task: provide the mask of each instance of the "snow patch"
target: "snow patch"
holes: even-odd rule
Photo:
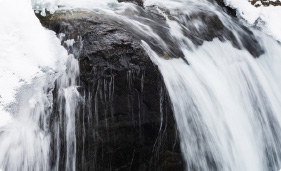
[[[49,74],[55,74],[65,69],[64,64],[67,54],[66,50],[60,45],[60,41],[56,36],[54,32],[44,29],[34,14],[30,0],[17,0],[15,6],[15,1],[5,0],[1,0],[0,5],[0,71],[0,127],[6,124],[12,117],[9,107],[11,104],[16,102],[16,97],[19,90],[23,85],[31,84],[33,79]]]
[[[281,13],[281,6],[267,6],[269,7],[262,6],[258,7],[258,8],[253,5],[247,0],[225,0],[226,5],[231,7],[235,9],[237,9],[237,14],[244,19],[250,24],[252,25],[256,25],[262,28],[264,32],[279,41],[281,41],[281,25],[280,21]]]

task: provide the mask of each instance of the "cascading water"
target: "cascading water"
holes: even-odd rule
[[[79,53],[74,47],[74,43],[79,44],[81,40],[78,37],[78,43],[73,39],[64,41],[64,34],[62,33],[58,35],[66,48],[70,53],[66,62],[66,71],[58,78],[57,83],[57,99],[56,104],[59,108],[53,112],[56,114],[52,117],[57,118],[54,124],[53,133],[54,131],[54,144],[56,149],[56,153],[54,158],[55,162],[54,166],[54,170],[61,170],[62,168],[65,170],[75,170],[76,158],[76,137],[75,124],[76,112],[80,96],[77,90],[77,78],[79,75],[79,67],[78,60],[74,56],[75,53]],[[65,163],[65,166],[60,166],[61,162]],[[61,150],[67,154],[62,154]]]
[[[187,170],[258,170],[280,170],[281,158],[280,137],[281,125],[279,113],[281,109],[280,97],[281,93],[280,82],[280,71],[278,68],[281,64],[280,54],[281,50],[280,44],[271,38],[264,35],[258,31],[252,30],[264,50],[264,54],[256,60],[244,47],[239,50],[233,47],[229,41],[222,42],[215,38],[212,42],[204,42],[201,47],[195,47],[188,41],[183,33],[184,27],[180,24],[166,18],[170,28],[170,32],[178,42],[188,42],[187,44],[181,43],[179,45],[184,53],[184,57],[190,65],[186,64],[185,60],[179,59],[165,60],[155,53],[146,42],[142,42],[144,47],[155,62],[159,66],[163,76],[172,101],[181,140],[181,146],[186,162],[186,166]],[[237,27],[223,16],[219,14],[221,20],[225,26],[234,28]],[[234,31],[239,36],[239,29]]]
[[[180,133],[182,150],[184,154],[188,169],[193,170],[277,170],[280,166],[280,140],[278,132],[280,132],[280,116],[277,115],[280,110],[280,90],[278,81],[274,81],[278,74],[271,67],[281,62],[277,57],[264,55],[260,60],[256,61],[245,51],[239,51],[233,48],[229,43],[225,43],[215,40],[214,42],[206,43],[195,52],[191,52],[189,60],[190,67],[182,60],[175,60],[167,61],[160,58],[145,44],[144,45],[159,66],[164,77],[174,108],[175,115]],[[275,42],[269,39],[272,47],[266,49],[276,51],[279,45]]]
[[[160,6],[155,10],[166,19],[166,24],[175,46],[170,46],[162,39],[162,35],[153,30],[153,25],[148,22],[144,24],[133,19],[124,21],[130,24],[134,31],[150,37],[168,53],[176,48],[183,52],[182,59],[175,59],[165,60],[166,56],[158,53],[156,48],[148,41],[143,41],[143,46],[152,59],[159,67],[163,75],[173,106],[181,141],[181,147],[186,163],[186,170],[261,170],[276,170],[280,169],[281,160],[280,145],[281,118],[278,114],[281,109],[280,71],[277,67],[281,65],[279,55],[281,51],[280,43],[252,28],[248,31],[239,23],[227,16],[216,6],[211,3],[200,1],[196,2],[192,1],[181,2],[165,1],[164,3],[152,1],[146,1],[150,5],[156,4]],[[203,42],[199,47],[187,33],[193,30],[193,34],[206,34],[206,30],[221,29],[217,27],[213,28],[205,19],[195,19],[194,14],[200,15],[200,12],[210,16],[214,15],[218,17],[214,22],[222,22],[222,26],[232,31],[231,35],[224,30],[217,38]],[[256,37],[249,41],[248,36]],[[249,44],[255,44],[252,49]],[[257,53],[252,51],[257,49]],[[255,59],[256,55],[260,57]]]
[[[281,76],[280,72],[281,60],[281,47],[280,43],[255,28],[249,27],[244,23],[227,15],[214,3],[207,1],[181,0],[175,1],[145,0],[145,9],[140,9],[133,5],[123,4],[119,5],[113,0],[101,1],[58,1],[54,3],[42,2],[33,0],[33,8],[41,10],[43,4],[43,16],[46,7],[50,10],[58,10],[57,5],[84,8],[105,15],[135,34],[135,36],[143,40],[142,45],[151,58],[159,67],[168,90],[173,107],[181,142],[181,149],[185,160],[186,170],[265,171],[278,171],[281,167],[281,117],[279,113],[281,109]],[[0,170],[76,170],[76,117],[80,114],[77,110],[80,96],[77,90],[77,78],[79,74],[79,65],[73,54],[79,53],[74,50],[73,45],[78,42],[71,40],[64,40],[63,33],[59,35],[69,53],[67,60],[61,60],[66,63],[66,71],[54,71],[47,68],[42,68],[43,74],[33,79],[31,83],[22,87],[17,95],[17,103],[10,106],[20,106],[14,109],[12,122],[0,127]],[[56,93],[57,110],[53,110],[52,92]],[[163,126],[161,121],[159,136]],[[57,83],[54,88],[55,78]]]
[[[184,42],[179,44],[184,54],[184,58],[190,65],[186,64],[185,60],[179,59],[165,60],[158,55],[151,49],[147,43],[143,42],[144,47],[155,62],[159,66],[163,76],[172,101],[181,140],[181,148],[185,157],[187,170],[261,170],[276,170],[280,169],[280,144],[280,133],[281,125],[279,113],[281,105],[280,97],[281,93],[280,84],[280,72],[278,68],[281,64],[280,56],[281,48],[279,43],[272,39],[253,29],[254,34],[264,51],[263,55],[256,59],[244,48],[238,49],[233,47],[229,41],[223,42],[216,39],[210,42],[204,42],[201,47],[195,47],[186,37],[183,33],[184,28],[181,23],[177,23],[167,18],[167,22],[170,28],[170,32],[178,42]],[[225,26],[233,28],[237,28],[236,23],[231,23],[229,19],[223,15],[217,14]],[[235,29],[235,35],[241,34],[239,30]],[[198,31],[206,26],[199,26]],[[242,38],[237,38],[240,43]],[[191,13],[186,13],[188,17]],[[195,22],[192,24],[201,24]]]

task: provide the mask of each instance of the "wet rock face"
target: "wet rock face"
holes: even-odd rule
[[[136,11],[130,12],[130,10],[125,11],[123,15],[133,20],[150,27],[158,37],[147,35],[147,30],[139,30],[138,28],[121,21],[121,26],[140,40],[143,40],[148,43],[151,48],[160,56],[164,58],[181,58],[187,62],[181,49],[183,45],[185,49],[192,49],[191,46],[201,46],[206,41],[212,41],[216,38],[223,42],[227,41],[231,42],[234,47],[238,49],[246,49],[254,58],[258,57],[264,53],[264,51],[256,38],[250,29],[249,29],[242,24],[233,16],[235,14],[225,11],[226,6],[220,5],[229,16],[228,20],[230,20],[232,25],[228,27],[220,18],[216,13],[212,11],[200,10],[187,14],[179,10],[170,11],[165,8],[160,8],[156,6],[151,6],[143,8],[140,8]],[[184,36],[192,42],[180,41],[171,35],[170,27],[167,23],[167,17],[170,21],[174,21],[178,23]],[[234,29],[236,33],[233,32]]]
[[[189,30],[184,30],[184,32],[196,45],[200,46],[206,41],[211,41],[216,38],[223,42],[228,41],[232,43],[233,47],[240,49],[245,49],[254,57],[258,57],[264,53],[264,51],[252,32],[246,27],[240,24],[234,18],[232,22],[236,23],[237,36],[234,35],[233,31],[223,24],[223,23],[217,15],[213,13],[200,11],[189,16],[180,16],[180,22]],[[201,25],[198,30],[198,24]]]
[[[142,48],[138,39],[118,26],[112,21],[94,13],[76,12],[70,15],[66,14],[55,14],[51,17],[41,18],[42,25],[56,32],[65,34],[64,40],[71,39],[75,39],[74,49],[70,51],[78,57],[80,66],[80,85],[79,89],[82,99],[76,117],[76,137],[77,143],[76,170],[118,171],[129,170],[158,171],[162,170],[166,171],[177,171],[184,170],[179,145],[174,118],[167,92],[161,75],[157,66],[153,64],[149,57]],[[64,156],[65,150],[65,144],[61,144],[60,161],[60,170],[64,170],[65,160]],[[54,113],[56,116],[56,108]]]
[[[197,46],[201,46],[205,41],[212,41],[216,38],[223,42],[227,41],[231,42],[234,47],[238,49],[246,49],[254,58],[258,57],[264,53],[264,51],[258,41],[255,37],[251,30],[241,24],[236,18],[229,14],[232,21],[233,25],[237,31],[237,36],[234,35],[233,30],[227,27],[215,13],[211,11],[198,10],[198,12],[195,12],[188,15],[180,11],[176,12],[174,11],[172,12],[166,9],[159,9],[167,15],[170,20],[175,21],[180,24],[181,30],[183,32],[184,36],[191,40],[193,44]],[[141,14],[142,16],[150,19],[156,22],[152,23],[151,21],[141,20],[139,22],[144,22],[152,27],[161,37],[166,42],[169,48],[168,52],[168,56],[173,57],[182,57],[183,55],[180,49],[179,50],[180,45],[176,45],[179,43],[172,37],[170,37],[167,24],[166,24],[164,19],[158,16],[155,7],[150,7],[146,9],[149,12],[142,12]],[[190,45],[186,44],[186,48],[188,49]],[[142,11],[142,9],[139,10]]]

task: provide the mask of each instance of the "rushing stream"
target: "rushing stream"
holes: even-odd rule
[[[184,157],[186,170],[191,171],[278,171],[281,167],[281,53],[281,44],[255,27],[249,26],[241,19],[234,18],[225,13],[218,5],[206,0],[145,0],[145,10],[135,5],[124,3],[118,4],[115,0],[69,1],[33,1],[32,5],[35,10],[43,10],[42,15],[45,15],[45,8],[52,11],[59,10],[58,6],[81,9],[86,9],[108,17],[125,27],[137,37],[141,39],[142,46],[155,64],[159,67],[171,100],[180,138],[181,151]],[[76,117],[81,114],[77,110],[81,97],[77,90],[79,73],[78,54],[73,45],[82,43],[72,40],[65,40],[62,32],[59,37],[69,54],[61,60],[67,69],[56,71],[51,68],[40,68],[42,74],[33,78],[31,82],[21,87],[16,95],[16,103],[8,104],[12,119],[9,123],[0,125],[0,167],[3,171],[58,170],[63,167],[67,171],[76,170]],[[53,104],[57,104],[58,116],[52,116]],[[65,166],[60,166],[60,160],[65,160]],[[55,93],[57,101],[53,103],[53,93]],[[51,155],[51,150],[56,152]],[[63,153],[62,147],[66,149]]]

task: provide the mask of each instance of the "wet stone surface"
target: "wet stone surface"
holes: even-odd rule
[[[56,32],[65,34],[64,40],[71,39],[75,39],[74,48],[70,51],[79,59],[80,71],[80,76],[79,91],[82,97],[76,117],[76,133],[77,147],[76,166],[77,170],[119,171],[128,170],[147,170],[158,171],[162,170],[177,171],[184,170],[177,134],[176,127],[170,102],[162,77],[157,66],[153,64],[149,57],[142,48],[139,40],[121,28],[113,21],[93,13],[79,12],[75,12],[70,15],[66,13],[56,14],[45,18],[41,18],[42,25]],[[64,171],[65,160],[64,156],[66,145],[62,143],[61,146],[60,169]],[[56,118],[56,106],[52,117]]]
[[[236,28],[234,29],[238,31],[236,37],[232,30],[226,26],[214,12],[208,11],[198,10],[198,12],[192,13],[188,15],[180,11],[176,12],[171,12],[166,9],[160,9],[170,20],[175,21],[180,24],[181,30],[185,36],[192,42],[192,45],[188,42],[184,42],[186,49],[190,49],[190,46],[201,46],[205,41],[211,41],[217,38],[222,42],[226,41],[230,41],[235,48],[240,49],[245,49],[254,57],[258,57],[264,53],[264,51],[258,41],[250,30],[239,22],[235,17],[229,14],[230,19]],[[134,34],[134,35],[140,39],[145,40],[150,46],[155,51],[161,56],[165,58],[167,56],[170,58],[185,58],[180,48],[183,43],[174,38],[170,33],[169,27],[167,24],[165,18],[156,11],[160,8],[151,6],[145,9],[139,8],[137,16],[132,14],[131,18],[151,27],[156,34],[165,42],[165,46],[159,44],[159,41],[154,38],[149,37],[145,36],[144,32],[140,32],[133,28],[127,28],[127,30]],[[198,23],[200,26],[198,29]]]

